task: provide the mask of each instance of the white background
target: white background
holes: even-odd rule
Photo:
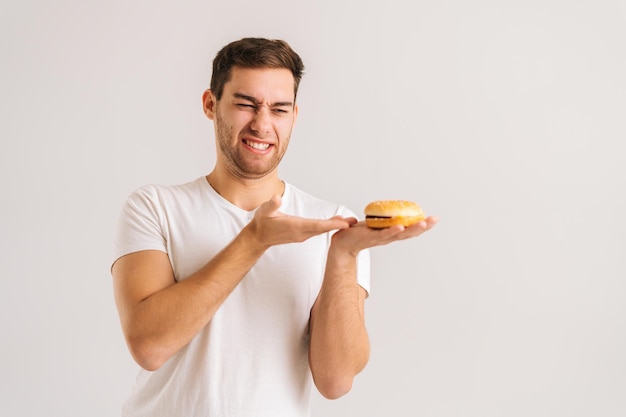
[[[211,59],[223,44],[248,35],[287,39],[303,58],[307,69],[299,93],[300,117],[280,175],[289,182],[320,197],[347,205],[359,214],[369,200],[387,198],[413,199],[442,220],[435,230],[413,241],[373,250],[373,293],[367,303],[367,320],[372,343],[371,361],[348,396],[333,402],[316,395],[313,416],[422,416],[437,417],[626,416],[626,221],[626,2],[617,0],[437,1],[150,1],[30,0],[5,2],[0,6],[0,173],[1,177],[0,416],[115,417],[133,383],[135,367],[124,345],[113,300],[109,269],[114,225],[123,200],[134,188],[147,183],[175,184],[209,173],[214,163],[213,129],[201,111],[201,92],[209,86]]]

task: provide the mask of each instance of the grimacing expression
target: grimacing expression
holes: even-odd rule
[[[216,103],[214,120],[218,150],[218,156],[232,175],[242,179],[256,179],[264,177],[276,169],[287,149],[291,134],[297,115],[297,107],[294,102],[294,78],[289,70],[264,68],[258,69],[241,68],[235,67],[232,72],[231,79],[225,84],[222,98]]]

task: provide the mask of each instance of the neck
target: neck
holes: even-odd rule
[[[205,177],[213,189],[225,199],[243,210],[250,211],[255,209],[275,195],[282,195],[284,191],[285,185],[283,181],[279,179],[276,173],[271,174],[259,179],[239,179],[215,169]]]

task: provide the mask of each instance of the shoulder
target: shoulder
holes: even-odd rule
[[[186,183],[174,185],[150,184],[144,185],[134,190],[128,197],[129,202],[140,202],[163,205],[171,202],[175,202],[186,197],[191,198],[198,195],[202,192],[202,184],[201,180],[205,177],[200,178]]]

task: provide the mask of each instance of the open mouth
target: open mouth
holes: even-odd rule
[[[242,141],[248,146],[252,148],[257,150],[264,151],[270,148],[271,144],[253,141],[252,141],[245,139]]]

